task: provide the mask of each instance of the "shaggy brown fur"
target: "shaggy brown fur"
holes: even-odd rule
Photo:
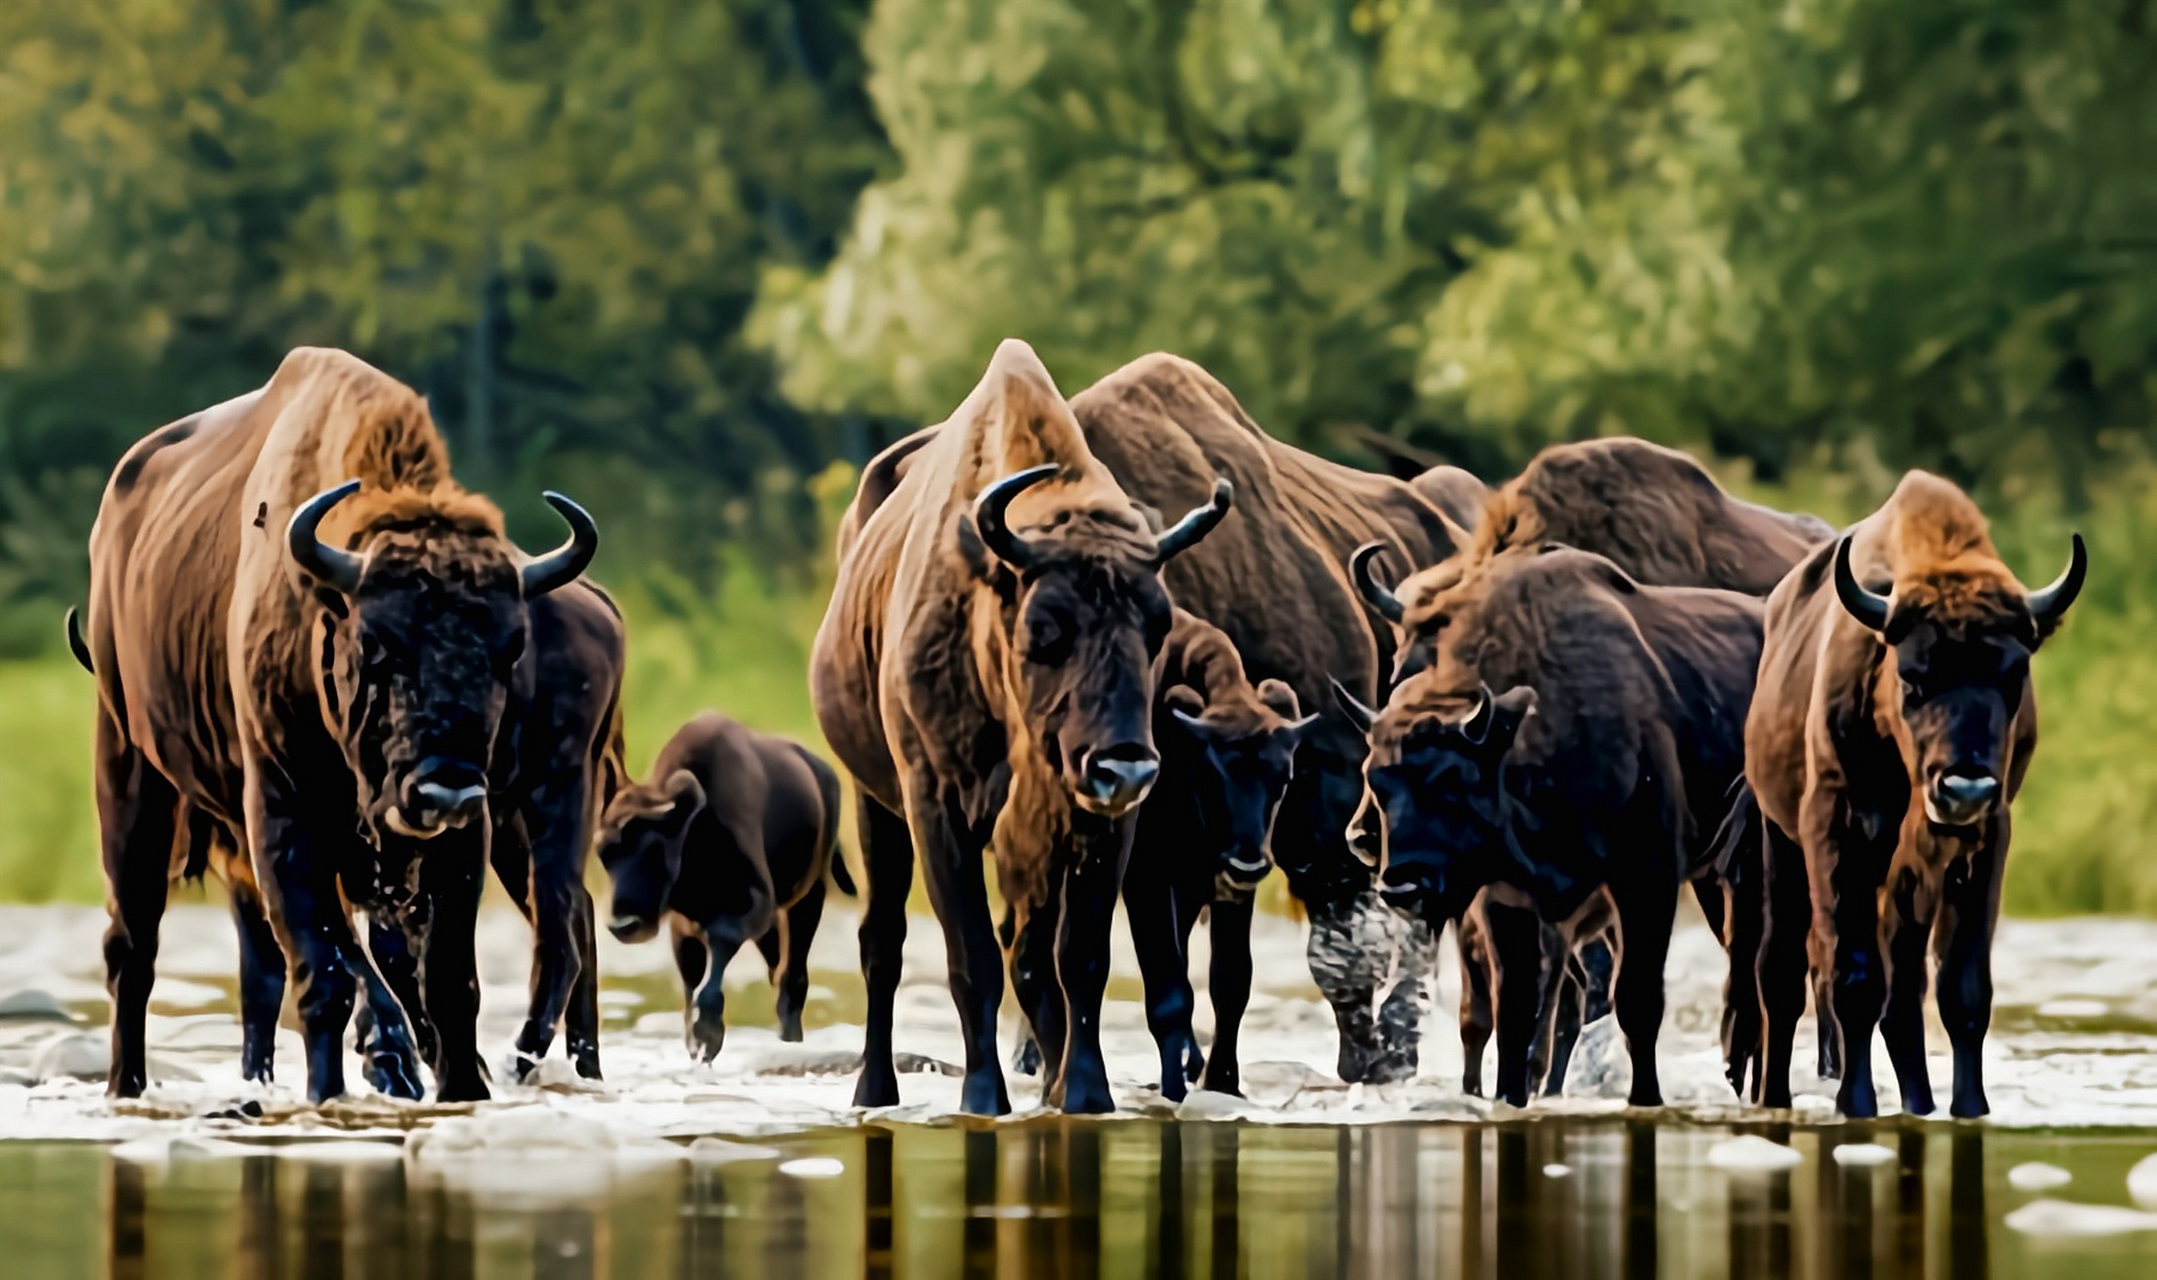
[[[1555,446],[1541,452],[1519,476],[1489,495],[1466,556],[1417,570],[1394,591],[1406,612],[1395,630],[1402,657],[1393,670],[1396,681],[1426,667],[1432,659],[1434,638],[1447,622],[1440,600],[1470,564],[1516,549],[1555,543],[1604,555],[1640,583],[1720,588],[1763,597],[1801,557],[1833,536],[1833,530],[1815,517],[1777,512],[1733,498],[1699,464],[1685,454],[1633,438],[1615,438]]]
[[[2079,584],[2080,544],[2063,592],[2027,593],[1998,557],[1980,510],[1948,481],[1913,471],[1883,506],[1846,537],[1855,590],[1884,596],[1878,622],[1863,621],[1837,593],[1837,544],[1816,550],[1769,598],[1760,690],[1747,724],[1747,777],[1768,825],[1769,924],[1759,966],[1767,1026],[1759,1095],[1770,1105],[1788,1105],[1789,1038],[1803,1005],[1807,960],[1840,1039],[1823,1045],[1823,1067],[1843,1074],[1839,1103],[1846,1115],[1873,1115],[1877,1105],[1870,1067],[1871,1030],[1881,1026],[1909,1114],[1927,1114],[1934,1104],[1925,1069],[1922,1014],[1928,938],[1941,968],[1937,1005],[1954,1047],[1954,1115],[1984,1114],[1981,1051],[1991,1003],[1989,946],[2009,839],[2009,809],[2037,745],[2036,699],[2027,678],[2028,658],[2059,621]]]
[[[1434,665],[1397,688],[1371,727],[1366,777],[1384,823],[1383,889],[1389,901],[1437,926],[1458,916],[1484,887],[1503,883],[1528,896],[1536,910],[1505,920],[1486,910],[1490,941],[1503,969],[1552,977],[1535,918],[1578,931],[1595,897],[1607,892],[1617,917],[1623,955],[1613,1001],[1633,1059],[1635,1104],[1659,1102],[1654,1045],[1662,1014],[1661,977],[1677,890],[1684,880],[1714,876],[1715,839],[1742,766],[1740,735],[1760,645],[1759,604],[1735,592],[1642,586],[1600,556],[1562,550],[1507,552],[1474,565],[1442,601],[1451,618]],[[1551,1007],[1548,994],[1500,980],[1498,1001],[1499,1097],[1524,1102],[1536,1010]]]
[[[870,490],[847,522],[846,556],[812,656],[811,689],[826,739],[861,789],[870,896],[862,933],[871,1009],[858,1102],[886,1106],[898,1100],[889,1039],[907,887],[918,854],[952,955],[953,989],[968,1040],[965,1108],[996,1115],[1009,1109],[994,1038],[1004,970],[981,882],[980,855],[993,842],[1001,894],[1014,907],[1013,980],[1050,1067],[1045,1098],[1075,1111],[1112,1110],[1097,1035],[1109,927],[1135,805],[1159,765],[1150,731],[1154,660],[1171,626],[1170,603],[1156,574],[1171,549],[1092,452],[1065,402],[1030,347],[1007,340],[973,393],[895,473],[882,502]],[[976,500],[999,481],[1044,464],[1055,469],[1010,500],[1001,519]]]
[[[473,1036],[477,994],[471,936],[486,843],[476,826],[422,841],[392,834],[423,770],[454,762],[464,797],[494,769],[493,739],[514,685],[531,689],[535,663],[517,658],[527,638],[519,560],[492,505],[453,483],[444,446],[419,395],[346,353],[304,348],[289,355],[266,387],[157,430],[126,453],[109,482],[91,541],[92,580],[85,645],[100,684],[98,798],[113,918],[105,946],[115,1001],[112,1091],[129,1096],[144,1086],[141,1032],[177,819],[188,812],[242,834],[277,938],[299,981],[313,1098],[343,1092],[342,1035],[367,958],[348,926],[346,900],[398,922],[425,908],[424,1012],[419,961],[394,945],[402,931],[376,929],[376,957],[432,1055],[443,1097],[486,1097]],[[320,541],[362,557],[364,575],[353,597],[310,578],[286,551],[285,529],[303,502],[351,478],[362,485],[321,523]],[[495,797],[495,821],[508,821],[513,802]],[[566,824],[588,838],[590,814]]]

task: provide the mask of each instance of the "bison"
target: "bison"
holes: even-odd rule
[[[492,830],[522,799],[496,793],[495,777],[518,772],[498,755],[506,709],[540,687],[525,653],[534,633],[531,605],[577,579],[598,547],[594,522],[569,499],[548,495],[574,531],[569,543],[537,559],[522,556],[504,534],[496,508],[452,480],[445,446],[418,394],[345,352],[301,348],[287,357],[266,387],[159,429],[126,452],[108,483],[91,540],[92,576],[85,643],[98,682],[97,797],[112,918],[104,946],[115,1011],[111,1092],[131,1096],[144,1087],[143,1023],[178,822],[195,813],[240,836],[298,995],[312,1099],[343,1093],[342,1034],[368,963],[345,907],[358,905],[409,946],[382,973],[429,1031],[438,1096],[450,1101],[488,1096],[474,1033],[479,995],[472,936]]]
[[[1174,525],[1159,531],[1091,451],[1070,409],[1030,347],[1011,339],[1000,346],[978,387],[917,449],[875,510],[848,515],[837,583],[812,651],[811,692],[825,737],[858,787],[869,896],[860,933],[869,1012],[857,1105],[890,1105],[899,1100],[890,1039],[907,895],[918,856],[945,936],[967,1055],[961,1105],[972,1114],[1004,1114],[1010,1107],[994,1038],[1007,958],[1020,1004],[1046,1057],[1045,1102],[1082,1113],[1113,1110],[1099,1039],[1099,1009],[1108,968],[1108,933],[1136,811],[1160,769],[1151,731],[1155,661],[1174,621],[1160,572],[1228,515],[1232,487],[1224,480]],[[980,856],[992,844],[1001,892],[1016,917],[1008,958],[1001,951],[985,894]]]
[[[2027,591],[2001,561],[1978,507],[1948,480],[1912,471],[1877,512],[1807,558],[1769,597],[1759,687],[1746,727],[1746,777],[1766,822],[1769,912],[1758,972],[1766,1027],[1757,1096],[1768,1106],[1788,1106],[1791,1035],[1804,1003],[1808,962],[1832,1011],[1842,1073],[1837,1105],[1849,1117],[1877,1114],[1869,1045],[1879,1025],[1909,1114],[1932,1112],[1922,1020],[1928,938],[1939,963],[1937,1003],[1953,1052],[1953,1116],[1985,1115],[1981,1052],[1992,1009],[1990,947],[2009,842],[2011,805],[2033,757],[2038,725],[2029,659],[2060,624],[2083,584],[2088,559],[2078,534],[2063,575],[2046,587]]]
[[[1173,1100],[1184,1096],[1184,1084],[1203,1066],[1205,1089],[1240,1093],[1238,1032],[1252,977],[1250,934],[1253,893],[1271,866],[1268,846],[1276,811],[1291,778],[1299,740],[1318,718],[1302,715],[1295,691],[1274,678],[1252,683],[1235,649],[1220,630],[1179,608],[1161,661],[1154,736],[1163,757],[1159,781],[1141,810],[1122,892],[1144,983],[1149,1027],[1162,1053],[1162,1092]],[[1216,1027],[1210,1056],[1200,1054],[1190,1025],[1194,1002],[1185,949],[1200,912],[1210,907],[1211,995]]]
[[[1699,464],[1683,453],[1629,437],[1558,445],[1541,451],[1520,475],[1490,495],[1466,553],[1440,564],[1411,563],[1412,576],[1390,590],[1373,576],[1377,558],[1391,549],[1382,544],[1359,548],[1350,568],[1364,597],[1395,627],[1395,683],[1429,666],[1447,617],[1441,602],[1470,566],[1509,550],[1555,543],[1603,555],[1638,582],[1655,585],[1718,588],[1764,597],[1808,552],[1832,539],[1833,529],[1813,516],[1779,512],[1734,498]]]
[[[1437,926],[1459,916],[1486,886],[1501,885],[1533,906],[1526,910],[1493,894],[1482,906],[1497,971],[1498,1096],[1518,1106],[1528,1097],[1530,1046],[1551,1000],[1547,981],[1505,981],[1506,973],[1554,976],[1538,921],[1559,927],[1570,951],[1605,904],[1615,917],[1620,948],[1613,1003],[1633,1061],[1632,1102],[1651,1106],[1661,1101],[1654,1046],[1662,1015],[1662,972],[1679,886],[1717,876],[1717,842],[1742,766],[1742,730],[1760,646],[1759,603],[1737,592],[1643,586],[1600,555],[1559,548],[1513,550],[1481,562],[1443,595],[1449,622],[1432,664],[1395,689],[1381,712],[1369,712],[1344,688],[1335,695],[1371,735],[1365,780],[1382,820],[1381,891],[1389,904]]]
[[[716,1058],[725,1038],[723,973],[739,946],[752,939],[762,952],[776,988],[780,1039],[799,1042],[808,983],[808,954],[825,904],[827,875],[849,896],[855,891],[838,850],[839,782],[832,768],[797,742],[753,731],[714,711],[691,718],[659,751],[650,780],[620,790],[605,811],[599,853],[614,890],[609,930],[625,943],[646,941],[666,922],[685,991],[688,1047],[701,1062]]]

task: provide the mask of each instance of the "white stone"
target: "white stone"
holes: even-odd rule
[[[1561,1179],[1569,1177],[1573,1171],[1571,1167],[1563,1163],[1553,1162],[1545,1165],[1542,1171],[1545,1177],[1553,1179]]]
[[[2126,1180],[2127,1190],[2135,1203],[2147,1209],[2157,1209],[2157,1153],[2142,1159],[2130,1170]]]
[[[108,1076],[111,1061],[109,1039],[104,1033],[74,1032],[56,1035],[42,1043],[33,1060],[31,1073],[41,1083],[61,1079],[102,1080]]]
[[[2005,1222],[2008,1227],[2024,1234],[2043,1236],[2098,1236],[2157,1230],[2157,1213],[2110,1205],[2083,1204],[2038,1198],[2006,1215]]]
[[[779,1166],[779,1172],[792,1177],[806,1179],[823,1179],[836,1177],[844,1172],[844,1162],[832,1157],[807,1157],[787,1161]]]
[[[1832,1156],[1838,1165],[1853,1167],[1874,1167],[1891,1163],[1897,1158],[1894,1150],[1882,1145],[1871,1143],[1844,1143],[1833,1148]]]
[[[1706,1158],[1710,1166],[1732,1172],[1769,1172],[1786,1170],[1802,1163],[1802,1156],[1796,1150],[1756,1135],[1745,1135],[1716,1143],[1708,1150]]]
[[[2072,1181],[2072,1174],[2064,1168],[2041,1162],[2027,1162],[2013,1167],[2007,1174],[2008,1183],[2016,1190],[2027,1192],[2038,1192],[2052,1190],[2066,1185]]]

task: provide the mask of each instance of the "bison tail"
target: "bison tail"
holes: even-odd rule
[[[95,673],[90,651],[82,632],[79,611],[72,606],[66,611],[65,626],[68,643],[73,656],[86,672]]]
[[[1732,784],[1729,803],[1708,850],[1706,867],[1727,882],[1756,882],[1756,876],[1748,873],[1764,866],[1764,818],[1749,784],[1742,776]]]
[[[833,884],[842,893],[850,897],[858,897],[858,891],[849,871],[842,851],[835,842],[830,859],[830,871]]]

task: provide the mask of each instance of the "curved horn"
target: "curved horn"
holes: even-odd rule
[[[1378,581],[1371,573],[1371,562],[1386,549],[1383,543],[1375,541],[1359,546],[1351,556],[1350,565],[1352,576],[1359,591],[1368,604],[1389,622],[1399,625],[1405,617],[1405,605],[1391,589]]]
[[[1038,562],[1039,554],[1010,530],[1006,520],[1008,506],[1018,494],[1058,472],[1059,464],[1049,463],[1027,468],[994,482],[977,497],[974,508],[974,520],[983,543],[995,555],[1013,568],[1023,570]]]
[[[581,575],[590,564],[598,549],[599,537],[596,523],[587,511],[566,496],[551,490],[543,493],[544,500],[557,511],[572,530],[571,539],[556,549],[527,563],[522,570],[522,590],[526,600],[539,597],[566,585]]]
[[[1486,741],[1494,719],[1495,695],[1487,683],[1479,680],[1479,700],[1476,708],[1462,725],[1462,734],[1472,743],[1479,745]]]
[[[91,653],[83,635],[78,610],[70,605],[65,616],[65,630],[70,650],[75,658],[85,671],[95,674]]]
[[[2030,593],[2027,598],[2028,606],[2041,631],[2048,630],[2057,623],[2078,596],[2086,577],[2087,565],[2086,548],[2082,537],[2078,532],[2073,534],[2069,564],[2059,577],[2050,584]]]
[[[1852,535],[1845,534],[1836,546],[1834,571],[1837,594],[1845,610],[1863,625],[1876,632],[1885,629],[1891,609],[1891,598],[1877,594],[1857,581],[1851,566]]]
[[[1372,709],[1365,705],[1350,691],[1336,679],[1329,677],[1329,682],[1336,702],[1354,725],[1365,734],[1369,733],[1376,714]]]
[[[297,565],[321,583],[349,596],[357,589],[363,565],[362,558],[319,541],[318,527],[325,515],[336,505],[360,489],[361,481],[353,479],[319,493],[302,504],[288,524],[286,542],[288,552]]]
[[[1173,526],[1159,535],[1156,544],[1155,563],[1165,563],[1202,539],[1226,516],[1233,502],[1233,484],[1225,477],[1217,477],[1209,502],[1189,512]]]

